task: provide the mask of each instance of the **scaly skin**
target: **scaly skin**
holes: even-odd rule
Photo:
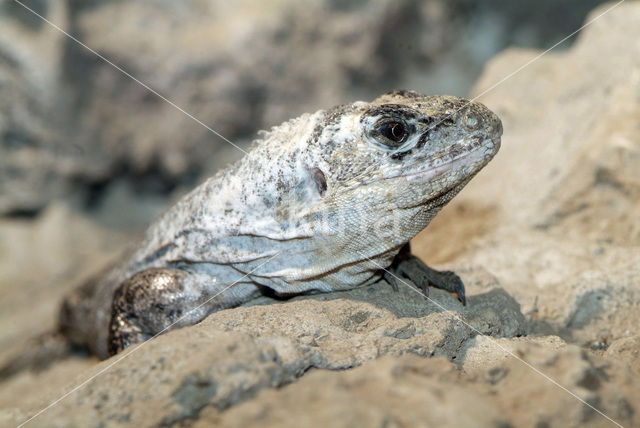
[[[401,91],[383,95],[371,103],[359,102],[301,116],[264,133],[244,158],[212,177],[183,198],[149,228],[143,241],[117,266],[69,295],[62,307],[60,329],[72,343],[86,345],[102,359],[163,330],[196,323],[213,311],[238,305],[259,295],[266,289],[282,296],[349,289],[378,281],[388,266],[400,275],[414,279],[426,292],[428,284],[455,292],[464,300],[464,288],[457,275],[432,270],[409,254],[406,245],[437,213],[495,154],[499,147],[502,128],[499,118],[482,105],[452,96],[424,96],[413,92]]]

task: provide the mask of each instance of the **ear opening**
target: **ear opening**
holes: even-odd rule
[[[324,196],[327,190],[327,184],[325,175],[322,170],[316,167],[316,168],[311,169],[310,173],[317,190],[320,196]]]

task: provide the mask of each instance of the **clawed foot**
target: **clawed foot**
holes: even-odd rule
[[[397,258],[391,266],[384,273],[384,278],[392,287],[394,291],[398,291],[398,284],[403,282],[403,278],[408,279],[421,289],[426,297],[429,295],[429,287],[433,287],[445,290],[452,293],[455,293],[464,306],[466,303],[465,288],[462,281],[458,275],[451,271],[440,271],[433,269],[428,266],[418,258],[410,254],[407,246],[398,254]]]

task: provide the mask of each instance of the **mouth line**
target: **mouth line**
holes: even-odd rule
[[[480,161],[484,155],[481,150],[482,146],[467,152],[455,158],[441,164],[422,170],[406,174],[398,174],[384,179],[405,178],[408,182],[423,181],[429,179],[438,178],[441,176],[453,166],[454,166],[475,157],[474,161]]]

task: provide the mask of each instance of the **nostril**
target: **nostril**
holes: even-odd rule
[[[465,119],[465,124],[469,129],[474,130],[479,128],[481,124],[481,121],[479,117],[473,114],[468,114]]]

